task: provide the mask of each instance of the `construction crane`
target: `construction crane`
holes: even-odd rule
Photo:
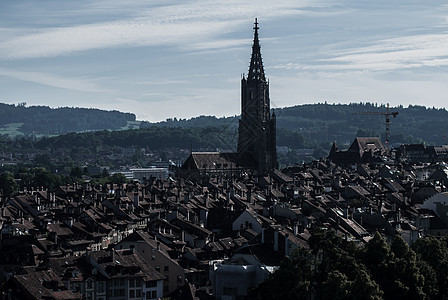
[[[372,111],[358,112],[357,112],[353,114],[372,115],[384,115],[386,118],[386,137],[385,141],[387,149],[390,150],[390,144],[389,146],[390,138],[390,116],[393,116],[395,119],[398,114],[398,112],[396,111],[390,111],[389,104],[390,103],[387,103],[385,112]]]

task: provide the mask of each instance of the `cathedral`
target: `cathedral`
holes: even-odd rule
[[[255,19],[254,30],[254,36],[251,59],[247,78],[244,74],[241,83],[241,119],[239,120],[237,153],[203,152],[192,152],[181,168],[181,173],[190,176],[195,173],[202,176],[208,174],[219,172],[223,173],[240,171],[250,169],[256,174],[261,175],[268,173],[278,167],[276,149],[276,115],[270,111],[269,83],[265,76],[258,34],[259,29],[257,19]]]
[[[238,137],[238,146],[237,151],[240,163],[243,167],[247,167],[256,170],[260,173],[264,173],[277,167],[276,142],[276,120],[275,113],[270,114],[269,83],[266,78],[263,65],[258,35],[258,23],[256,18],[254,29],[254,39],[252,49],[252,54],[247,78],[243,75],[241,82],[241,118],[239,122]]]

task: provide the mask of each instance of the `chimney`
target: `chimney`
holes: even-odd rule
[[[289,254],[289,234],[286,234],[285,237],[285,256],[289,256],[290,252]]]
[[[185,230],[182,230],[181,233],[181,241],[184,242],[185,242]]]
[[[110,252],[110,256],[111,258],[113,263],[115,263],[115,259],[116,261],[115,256],[115,249],[113,248],[111,248]]]
[[[209,198],[209,193],[207,190],[204,196],[204,206],[206,207],[208,206]]]
[[[261,239],[261,243],[264,244],[265,242],[265,228],[262,228]]]
[[[235,192],[233,187],[232,185],[229,189],[230,196],[233,197]]]
[[[279,234],[278,229],[275,229],[274,234],[274,251],[277,252],[278,252],[279,248],[279,243],[278,245],[279,239]]]
[[[397,207],[396,203],[392,203],[392,210],[393,212],[397,212]]]
[[[139,196],[138,192],[135,192],[134,195],[134,204],[135,208],[138,208],[139,204]]]
[[[345,207],[344,209],[343,207],[343,214],[344,218],[346,218],[347,220],[348,216],[349,207]]]

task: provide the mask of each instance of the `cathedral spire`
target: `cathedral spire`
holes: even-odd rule
[[[237,149],[240,165],[256,170],[259,175],[270,171],[277,167],[276,143],[276,118],[275,113],[271,115],[270,110],[269,87],[269,83],[266,79],[262,62],[261,51],[258,34],[259,27],[257,19],[255,19],[254,30],[254,37],[252,49],[252,53],[248,76],[241,79],[241,119],[239,120],[238,139],[238,147]]]
[[[258,32],[259,27],[258,26],[258,22],[256,17],[254,25],[254,39],[252,49],[252,55],[249,70],[248,76],[248,80],[260,80],[264,81],[266,80],[263,66],[261,52],[261,48],[259,43]]]

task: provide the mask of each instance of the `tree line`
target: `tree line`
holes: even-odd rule
[[[346,146],[357,136],[377,136],[385,139],[385,113],[387,109],[385,105],[367,102],[346,104],[330,104],[324,103],[300,105],[274,109],[277,117],[278,144],[295,149],[336,141],[342,146]],[[54,109],[43,106],[33,106],[4,104],[0,103],[0,126],[13,123],[22,124],[19,129],[27,135],[52,135],[73,132],[80,132],[100,130],[115,130],[124,128],[130,122],[135,121],[135,114],[81,108],[60,108]],[[448,111],[443,108],[428,108],[424,106],[412,105],[405,107],[401,106],[391,107],[390,111],[398,112],[398,116],[391,119],[391,143],[419,143],[424,142],[434,145],[446,144],[448,135]],[[178,119],[174,117],[162,122],[153,123],[147,122],[136,122],[140,128],[171,128],[175,131],[164,131],[169,135],[176,132],[175,128],[191,129],[198,128],[221,128],[223,132],[236,133],[238,126],[238,116],[229,117],[200,116],[189,119]],[[190,137],[196,133],[187,132],[188,143],[181,134],[178,144],[193,143],[199,148],[207,146],[207,141]],[[226,137],[221,144],[218,140],[217,148],[230,148]]]
[[[307,104],[275,109],[277,120],[277,130],[286,130],[294,135],[299,135],[317,144],[328,143],[335,141],[347,146],[356,136],[375,136],[385,138],[385,113],[387,109],[386,105],[367,102],[346,104],[331,104],[325,103]],[[390,112],[399,112],[396,118],[391,117],[391,143],[418,143],[425,142],[429,144],[438,145],[446,144],[448,135],[448,124],[446,120],[448,116],[448,111],[444,108],[429,108],[417,105],[410,105],[406,107],[400,105],[396,107],[390,107]],[[189,120],[172,118],[162,122],[151,124],[151,126],[170,127],[203,127],[224,126],[238,128],[238,116],[223,118],[218,118],[211,116],[200,116]],[[148,122],[145,126],[149,126]]]
[[[18,105],[0,103],[0,126],[12,123],[23,123],[19,129],[25,136],[36,134],[39,135],[51,135],[94,130],[101,130],[105,129],[116,130],[127,126],[128,121],[135,121],[135,115],[130,113],[124,113],[117,111],[108,111],[96,109],[84,108],[72,108],[68,107],[52,108],[45,106],[29,106],[28,108],[24,102]]]
[[[354,243],[343,239],[332,231],[316,229],[309,240],[309,248],[300,248],[295,250],[290,257],[284,259],[279,269],[255,289],[251,291],[251,299],[395,299],[446,299],[448,295],[448,236],[441,238],[431,237],[420,238],[411,247],[397,234],[389,244],[384,237],[377,232],[371,240],[364,246],[360,246]]]

